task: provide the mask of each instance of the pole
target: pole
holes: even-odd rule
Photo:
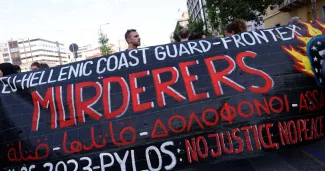
[[[59,60],[60,65],[62,65],[62,60],[60,52],[60,49],[58,41],[56,41],[57,48],[58,52]]]
[[[199,0],[201,1],[201,6],[203,14],[205,28],[205,32],[207,32],[204,34],[207,34],[208,28],[206,15],[205,8],[203,2],[203,0]]]
[[[318,19],[317,14],[317,5],[316,0],[311,0],[312,6],[312,11],[313,19],[316,20]]]
[[[30,39],[28,38],[30,50],[32,61],[33,61],[32,49],[31,48]]]

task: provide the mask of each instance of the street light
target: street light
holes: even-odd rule
[[[102,26],[111,24],[109,23],[104,23],[106,24],[101,24],[100,27],[100,31],[102,31]]]

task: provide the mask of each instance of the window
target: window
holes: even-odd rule
[[[10,62],[10,59],[9,58],[5,58],[4,61],[5,62]]]
[[[3,56],[4,57],[9,57],[9,54],[8,53],[4,53]]]

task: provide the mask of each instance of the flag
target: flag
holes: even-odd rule
[[[323,35],[313,38],[308,44],[307,49],[307,53],[313,68],[313,70],[315,77],[316,81],[320,86],[325,88],[325,36]]]

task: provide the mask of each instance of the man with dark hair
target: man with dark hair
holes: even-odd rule
[[[141,41],[139,34],[138,35],[137,30],[133,29],[129,29],[125,34],[125,39],[128,44],[128,49],[126,50],[130,50],[135,49],[139,46],[141,45],[140,39]]]
[[[49,65],[45,63],[40,63],[40,69],[45,69],[49,68]]]
[[[41,69],[40,68],[40,63],[36,62],[33,62],[31,65],[31,70],[33,71]]]
[[[19,73],[21,72],[21,69],[19,65],[13,65],[16,71]]]
[[[188,41],[189,36],[189,32],[186,28],[182,28],[184,29],[181,29],[179,33],[181,40],[181,42]]]

